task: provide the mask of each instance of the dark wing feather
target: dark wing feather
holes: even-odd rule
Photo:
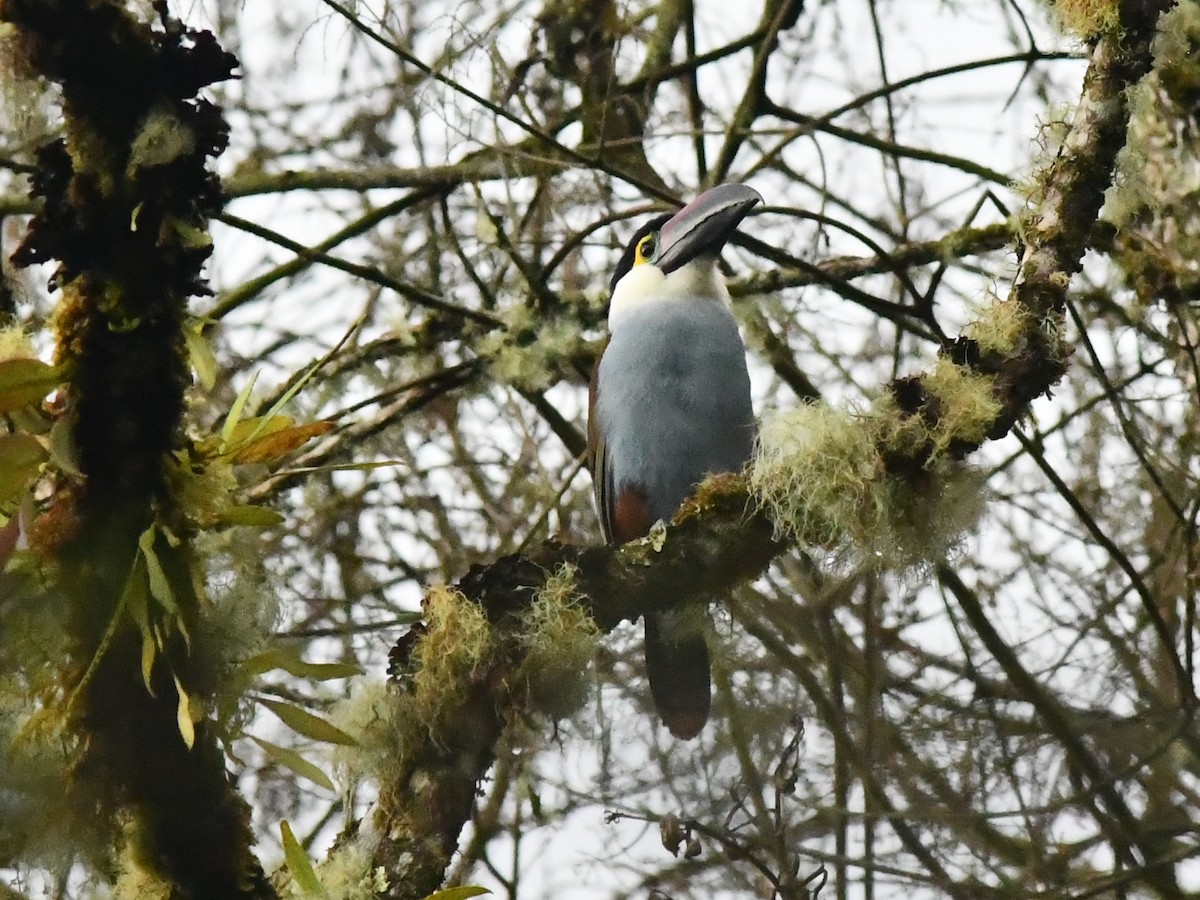
[[[589,385],[588,422],[588,447],[587,458],[593,481],[593,493],[602,529],[606,542],[612,543],[612,492],[611,473],[607,463],[604,440],[599,430],[595,409],[598,378],[604,347],[597,358]]]

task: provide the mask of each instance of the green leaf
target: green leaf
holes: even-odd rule
[[[157,648],[156,643],[152,635],[145,632],[142,636],[141,663],[141,672],[146,690],[151,697],[155,697],[151,680],[153,667],[157,654]]]
[[[280,826],[282,847],[288,870],[297,885],[305,895],[324,899],[327,895],[316,874],[311,861],[295,836],[287,820],[282,820]]]
[[[79,467],[78,454],[72,423],[65,417],[54,422],[50,429],[49,436],[49,452],[50,458],[54,465],[67,474],[77,476],[82,474]]]
[[[257,654],[246,661],[243,666],[252,676],[275,669],[281,669],[297,677],[307,678],[319,681],[326,681],[363,674],[363,670],[357,665],[346,663],[314,663],[305,661],[294,651],[281,647],[276,647]]]
[[[246,384],[236,397],[223,426],[221,433],[222,440],[227,444],[233,434],[234,429],[238,424],[251,394],[258,376],[258,372],[254,372]]]
[[[174,681],[178,696],[177,713],[177,726],[184,742],[189,750],[193,748],[195,740],[195,730],[190,711],[190,698],[176,676]]]
[[[268,417],[278,414],[307,383],[314,375],[330,361],[362,326],[366,320],[368,314],[364,313],[351,325],[334,347],[329,350],[322,358],[313,363],[307,371],[295,381],[287,391],[281,396],[267,413]]]
[[[257,376],[257,371],[237,397],[223,426],[221,434],[224,453],[249,443],[268,430],[279,430],[270,426],[277,420],[287,418],[278,414],[313,377],[323,367],[330,361],[362,326],[367,317],[365,313],[356,320],[333,348],[324,356],[312,364],[279,398],[265,414],[255,419],[253,428],[249,434],[237,433],[238,440],[234,441],[235,431],[248,400]],[[287,426],[293,425],[292,419],[287,419]]]
[[[195,373],[200,383],[206,390],[210,390],[214,387],[218,371],[218,364],[209,342],[202,334],[203,323],[196,323],[185,329],[185,342],[191,366]]]
[[[285,767],[300,776],[307,779],[332,792],[336,791],[336,787],[324,771],[297,752],[251,735],[251,739],[260,746],[271,760]]]
[[[465,885],[441,890],[426,896],[423,900],[461,900],[492,893],[489,889],[476,885]]]
[[[38,474],[42,462],[47,458],[47,454],[41,443],[31,435],[17,433],[0,436],[0,502],[6,501],[20,494]]]
[[[283,415],[268,415],[243,419],[236,423],[227,436],[221,449],[221,453],[231,453],[236,452],[261,436],[269,435],[293,426],[296,422],[292,417]]]
[[[218,516],[218,521],[221,525],[232,526],[242,526],[266,528],[280,524],[285,518],[281,513],[268,508],[252,505],[237,505],[226,510]]]
[[[259,702],[281,719],[287,726],[301,735],[317,741],[349,746],[353,746],[358,743],[349,735],[326,720],[295,705],[259,697]]]
[[[141,672],[147,692],[151,697],[155,696],[151,679],[153,666],[157,656],[157,643],[149,620],[147,579],[145,575],[144,556],[139,554],[136,558],[122,592],[121,604],[126,613],[136,625],[142,638],[141,659]]]
[[[151,595],[172,615],[178,616],[179,608],[168,578],[154,549],[156,526],[152,525],[139,536],[138,544],[146,563],[148,577]]]
[[[296,467],[280,470],[275,474],[284,475],[312,474],[339,471],[373,471],[377,469],[409,465],[406,461],[397,459],[366,462],[334,464],[317,466]]]
[[[121,602],[125,610],[135,623],[142,635],[151,635],[150,623],[148,613],[148,600],[147,581],[145,576],[144,559],[139,553],[135,560],[123,589]]]
[[[61,367],[51,366],[39,360],[31,358],[16,358],[0,361],[0,413],[6,413],[42,399],[64,381],[64,373]]]

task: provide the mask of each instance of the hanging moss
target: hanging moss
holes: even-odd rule
[[[586,699],[589,681],[587,675],[601,633],[597,625],[580,604],[575,584],[575,568],[565,564],[550,575],[538,591],[524,620],[524,631],[519,640],[524,656],[510,680],[510,688],[524,695],[532,707],[554,720],[563,718],[578,709]]]
[[[456,704],[446,696],[458,684],[462,684],[489,660],[493,651],[492,628],[479,605],[472,603],[460,593],[442,584],[429,590],[423,604],[427,629],[420,638],[413,655],[414,673],[408,684],[408,716],[437,740],[444,726],[440,718],[443,710]]]
[[[760,426],[757,451],[748,473],[752,490],[765,506],[778,531],[803,545],[837,548],[868,544],[885,516],[886,496],[881,486],[882,460],[863,415],[836,410],[822,404],[806,404],[790,411],[768,415]]]
[[[1051,7],[1054,18],[1062,30],[1083,40],[1091,40],[1120,26],[1120,10],[1116,0],[1052,0]]]

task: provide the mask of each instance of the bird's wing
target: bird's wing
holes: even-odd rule
[[[606,459],[605,444],[598,425],[595,407],[598,377],[604,348],[597,358],[589,386],[587,460],[592,475],[594,497],[604,536],[607,542],[612,543],[611,503],[612,491],[612,475]]]

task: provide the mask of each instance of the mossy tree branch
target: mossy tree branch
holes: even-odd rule
[[[1,0],[0,19],[14,27],[24,62],[33,72],[60,84],[66,138],[42,147],[32,182],[42,208],[13,259],[20,264],[58,260],[54,281],[63,291],[56,314],[57,358],[69,375],[64,400],[81,478],[63,479],[33,538],[35,550],[59,563],[58,587],[69,600],[66,728],[77,741],[69,785],[77,812],[106,833],[125,864],[160,880],[172,898],[266,897],[272,894],[253,855],[248,809],[227,778],[223,751],[204,720],[190,723],[189,699],[207,698],[215,684],[200,648],[187,644],[201,613],[188,527],[176,508],[165,467],[169,452],[182,445],[183,394],[191,379],[183,338],[188,296],[207,292],[199,272],[212,247],[204,229],[221,204],[220,189],[206,163],[227,144],[227,127],[218,109],[196,95],[206,85],[229,78],[238,62],[208,33],[188,30],[169,15],[165,1],[154,4],[160,20],[153,25],[137,20],[119,0]],[[151,630],[161,641],[150,667],[143,669],[144,641]],[[145,628],[137,626],[138,596]]]
[[[1044,395],[1063,374],[1071,350],[1062,341],[1064,303],[1071,278],[1077,273],[1111,179],[1117,154],[1125,143],[1130,111],[1125,90],[1148,73],[1152,63],[1151,45],[1160,15],[1175,4],[1170,0],[1140,0],[1120,3],[1120,28],[1096,38],[1091,48],[1081,97],[1062,147],[1039,181],[1039,195],[1026,217],[1019,273],[1006,301],[1017,305],[1025,325],[1005,346],[988,348],[973,338],[960,338],[946,351],[949,359],[995,379],[994,394],[1002,409],[986,436],[993,439],[1005,436],[1036,398]],[[926,388],[923,376],[895,381],[891,390],[905,413],[935,422],[941,414],[939,399]],[[964,441],[953,448],[956,455],[965,456],[983,443],[981,439]],[[929,448],[918,448],[912,459],[923,463]]]
[[[493,761],[493,746],[506,725],[526,720],[532,712],[527,689],[514,689],[514,676],[528,656],[526,616],[548,579],[565,570],[571,573],[572,591],[579,605],[602,630],[609,631],[624,619],[634,620],[647,610],[722,594],[759,574],[783,546],[772,538],[773,525],[752,510],[743,480],[733,475],[710,479],[664,534],[621,547],[580,547],[548,541],[523,554],[514,554],[473,569],[455,586],[468,603],[477,605],[491,627],[493,651],[481,665],[457,670],[457,678],[438,685],[441,708],[436,726],[419,727],[405,735],[382,789],[375,864],[386,868],[393,898],[421,898],[438,887],[454,852],[462,826],[469,820],[478,783]],[[401,687],[421,677],[416,663],[429,632],[421,626],[410,631],[393,650],[391,671]],[[421,718],[405,713],[400,718]]]

